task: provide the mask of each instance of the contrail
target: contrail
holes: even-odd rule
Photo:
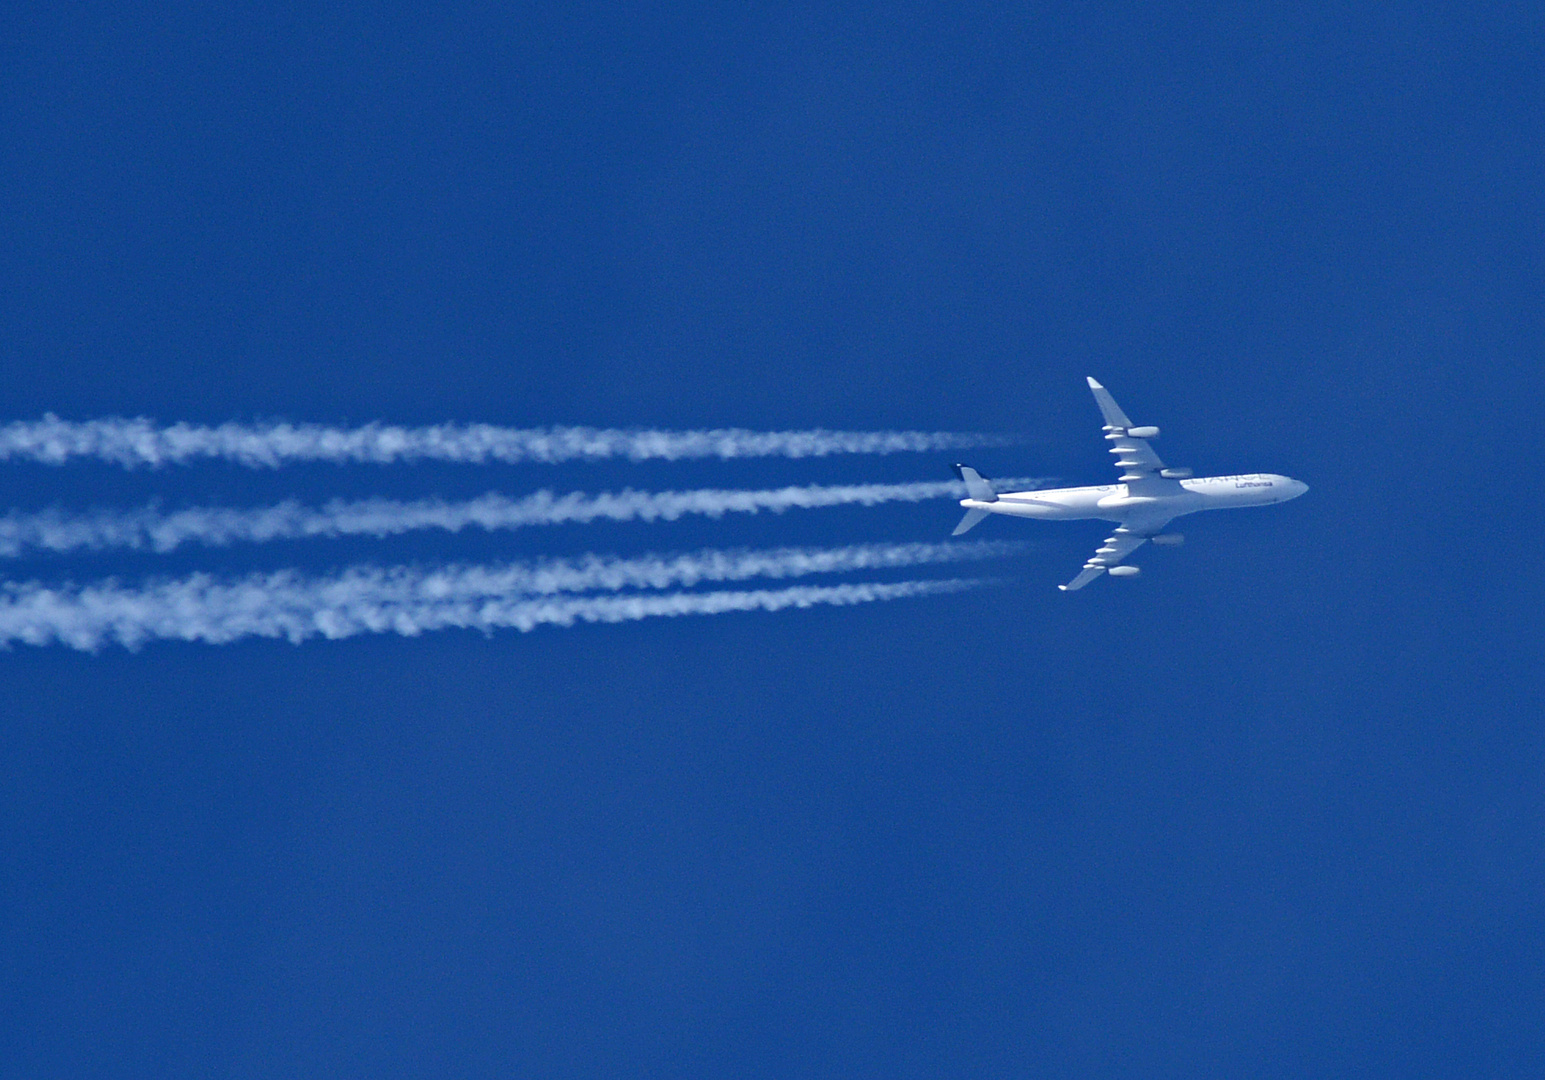
[[[61,511],[11,512],[0,520],[0,556],[17,557],[32,551],[65,552],[116,548],[168,552],[191,542],[214,547],[246,542],[350,536],[384,537],[431,528],[455,532],[471,527],[494,530],[597,521],[671,521],[690,514],[717,518],[725,514],[919,501],[962,494],[958,481],[932,481],[900,484],[815,485],[756,490],[710,489],[659,492],[571,493],[559,496],[546,489],[518,499],[491,493],[469,501],[368,499],[355,501],[334,500],[315,508],[292,501],[256,508],[197,507],[167,512],[153,505],[133,510],[68,514]],[[1032,477],[999,482],[1002,488],[1029,489],[1041,483]]]
[[[777,457],[797,458],[847,454],[885,454],[1008,445],[1016,440],[1003,435],[907,431],[850,432],[825,429],[761,432],[733,428],[690,431],[572,427],[521,429],[482,424],[447,424],[413,427],[373,424],[353,428],[289,423],[198,425],[183,423],[161,426],[146,418],[67,421],[48,413],[39,421],[21,421],[0,425],[0,460],[27,460],[58,465],[75,458],[89,458],[127,467],[184,464],[203,459],[218,459],[253,468],[308,462],[384,464],[425,460],[464,463],[550,463],[617,458],[639,461],[658,459]]]
[[[380,595],[389,595],[400,602],[429,596],[438,600],[622,591],[626,589],[662,589],[763,578],[779,579],[1000,558],[1022,553],[1028,545],[1018,542],[979,542],[974,543],[900,543],[855,545],[833,548],[709,549],[688,553],[622,557],[591,554],[494,565],[452,565],[431,570],[403,567],[385,570],[361,566],[346,573],[357,579],[369,579]]]
[[[963,591],[984,583],[957,579],[792,587],[776,590],[653,593],[536,598],[453,589],[442,595],[436,590],[445,583],[429,573],[357,569],[329,578],[306,577],[293,569],[223,581],[204,574],[127,588],[112,580],[79,587],[50,588],[36,582],[0,584],[0,646],[61,644],[88,651],[113,642],[134,649],[155,638],[221,644],[249,637],[284,638],[295,644],[315,636],[337,639],[368,633],[396,633],[409,636],[444,628],[531,630],[542,625],[569,626],[579,622],[614,623],[660,617],[866,603]]]

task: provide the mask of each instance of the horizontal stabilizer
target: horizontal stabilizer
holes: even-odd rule
[[[983,502],[995,502],[998,498],[989,481],[973,468],[960,464],[955,464],[954,469],[958,476],[964,483],[967,489],[968,495],[972,500]]]
[[[981,509],[969,509],[953,531],[951,536],[959,536],[967,532],[977,525],[983,519],[988,516],[989,512]]]

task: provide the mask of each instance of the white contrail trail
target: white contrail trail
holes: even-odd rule
[[[365,633],[396,633],[411,636],[442,628],[531,630],[542,625],[570,626],[578,622],[615,623],[657,617],[864,603],[963,591],[984,583],[957,579],[792,587],[778,590],[648,593],[537,598],[480,593],[474,588],[438,595],[439,578],[403,569],[394,572],[357,569],[329,578],[310,578],[292,570],[222,581],[205,574],[125,588],[113,580],[79,587],[50,588],[36,582],[0,584],[0,646],[61,644],[88,651],[114,642],[132,649],[156,638],[222,644],[248,637],[284,638],[295,644],[316,636],[337,639]]]
[[[290,501],[259,508],[198,507],[166,512],[153,505],[133,510],[68,514],[61,511],[11,512],[0,520],[0,556],[17,557],[32,551],[64,552],[116,548],[168,552],[191,542],[214,547],[246,542],[350,536],[383,537],[431,528],[456,532],[472,526],[493,530],[596,521],[670,521],[688,515],[721,516],[725,514],[920,501],[963,494],[957,480],[894,484],[816,485],[757,490],[711,489],[660,492],[572,493],[559,496],[546,489],[518,499],[493,493],[468,501],[371,499],[354,501],[333,500],[317,508]],[[999,482],[1002,488],[1029,489],[1041,482],[1031,477]]]
[[[661,589],[762,578],[778,579],[1004,558],[1023,552],[1028,545],[1018,542],[943,543],[879,543],[832,548],[710,549],[678,554],[650,554],[626,557],[593,554],[491,565],[451,565],[428,571],[408,566],[384,570],[367,567],[354,568],[349,574],[368,577],[378,590],[399,600],[415,597],[473,599],[483,597],[531,596],[633,589]]]
[[[693,431],[559,427],[520,429],[484,424],[446,424],[418,427],[371,424],[355,428],[285,423],[160,426],[146,418],[67,421],[47,413],[42,420],[0,424],[0,460],[27,460],[59,465],[73,458],[91,458],[126,467],[184,464],[202,459],[218,459],[249,467],[275,467],[296,462],[387,463],[426,460],[463,463],[543,463],[620,458],[636,461],[658,459],[776,457],[800,458],[844,454],[885,454],[1007,445],[1015,440],[1002,435],[908,431],[851,432],[820,429],[764,432],[730,428]]]

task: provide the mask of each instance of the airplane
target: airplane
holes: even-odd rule
[[[954,471],[965,484],[969,497],[959,502],[967,511],[952,535],[960,536],[992,514],[1052,520],[1106,520],[1119,524],[1071,582],[1057,587],[1063,591],[1078,591],[1102,574],[1118,577],[1135,577],[1141,570],[1123,562],[1145,542],[1167,547],[1182,544],[1183,535],[1162,531],[1172,519],[1199,511],[1274,504],[1297,498],[1308,490],[1306,483],[1276,474],[1249,474],[1194,478],[1191,468],[1167,468],[1148,444],[1161,433],[1156,426],[1134,426],[1105,388],[1092,377],[1087,380],[1105,421],[1103,429],[1121,476],[1115,485],[997,493],[988,480],[971,467],[957,463]]]

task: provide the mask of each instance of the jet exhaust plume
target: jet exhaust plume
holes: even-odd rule
[[[0,460],[26,460],[58,465],[77,458],[89,458],[126,467],[178,465],[212,458],[252,468],[275,468],[295,462],[384,463],[423,461],[466,463],[552,463],[622,458],[635,462],[658,459],[778,457],[797,458],[847,454],[885,454],[1008,445],[1015,440],[1002,435],[908,431],[851,432],[820,429],[764,432],[733,428],[692,431],[566,427],[522,429],[483,424],[447,424],[419,427],[372,424],[356,427],[280,423],[201,425],[181,423],[162,426],[146,418],[67,421],[48,413],[40,421],[19,421],[0,425]]]
[[[250,637],[282,638],[296,644],[314,637],[339,639],[366,633],[394,633],[411,636],[446,628],[534,630],[537,626],[628,622],[650,618],[867,603],[964,591],[983,583],[958,579],[790,587],[779,589],[543,597],[479,592],[477,587],[444,590],[445,582],[434,575],[403,568],[392,571],[357,568],[332,577],[306,577],[293,569],[224,581],[205,574],[126,587],[112,580],[82,586],[48,587],[36,582],[0,584],[0,646],[61,644],[91,652],[114,642],[133,650],[154,639],[223,644]]]
[[[547,489],[519,499],[493,493],[468,501],[371,499],[352,501],[335,500],[314,508],[292,501],[257,508],[196,507],[166,512],[153,505],[133,510],[68,514],[57,510],[10,513],[0,520],[0,556],[19,557],[32,551],[61,552],[113,549],[145,550],[165,553],[190,543],[212,546],[294,539],[364,536],[379,538],[430,528],[456,532],[469,527],[496,530],[597,521],[672,521],[691,514],[716,518],[728,514],[919,501],[960,495],[964,489],[954,480],[896,484],[814,485],[759,490],[707,489],[650,493],[628,489],[616,493],[556,495]],[[1020,477],[1003,484],[1027,490],[1041,481]]]
[[[453,566],[431,574],[424,585],[440,594],[471,591],[480,595],[543,595],[631,589],[658,589],[761,578],[777,579],[1002,558],[1022,553],[1028,545],[1022,542],[980,542],[976,543],[880,543],[831,548],[709,549],[689,553],[622,557],[591,554],[495,566]]]
[[[999,558],[1021,553],[1027,545],[1015,542],[983,542],[972,544],[948,543],[903,543],[856,545],[834,548],[731,549],[622,557],[593,554],[496,565],[453,565],[430,571],[407,568],[386,571],[361,569],[355,572],[379,575],[379,584],[401,593],[421,590],[438,597],[472,597],[621,591],[627,589],[659,589],[762,578],[777,579]]]

